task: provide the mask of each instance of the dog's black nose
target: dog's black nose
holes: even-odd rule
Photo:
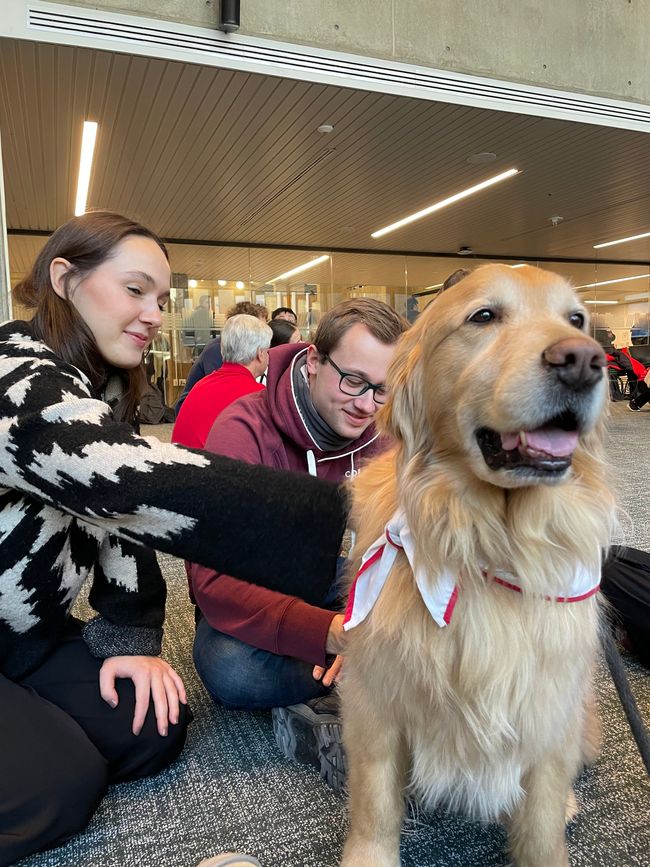
[[[599,382],[602,376],[602,369],[606,364],[606,358],[603,349],[590,339],[584,336],[579,335],[575,337],[565,338],[545,350],[542,355],[544,364],[553,370],[560,381],[571,389],[578,390],[592,386]]]

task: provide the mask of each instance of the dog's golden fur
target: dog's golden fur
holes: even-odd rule
[[[567,389],[580,423],[579,441],[569,470],[544,477],[488,467],[478,446],[475,431],[484,427],[503,433],[535,429],[547,422],[553,406],[560,410],[567,390],[544,359],[548,349],[568,339],[601,352],[578,321],[585,311],[563,278],[538,269],[489,265],[480,268],[441,295],[402,338],[389,374],[391,395],[378,421],[397,446],[365,467],[355,484],[356,561],[380,534],[398,507],[403,509],[416,542],[416,555],[433,583],[444,568],[459,576],[459,597],[450,623],[443,629],[432,620],[418,592],[405,556],[401,552],[370,617],[350,631],[342,690],[344,740],[348,757],[351,827],[342,862],[345,867],[396,867],[399,863],[399,840],[404,794],[508,825],[510,850],[517,867],[563,867],[569,863],[564,837],[565,810],[572,782],[583,761],[597,752],[590,683],[597,646],[598,598],[572,603],[549,602],[543,597],[564,595],[579,562],[598,575],[602,548],[608,547],[615,509],[603,468],[601,446],[606,387],[604,378],[586,389]],[[485,579],[480,567],[507,570],[520,579],[522,594]],[[495,316],[484,321],[469,321],[473,313],[488,308]]]

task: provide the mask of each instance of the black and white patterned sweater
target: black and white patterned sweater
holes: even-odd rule
[[[333,575],[346,515],[345,495],[332,486],[302,475],[282,474],[137,435],[131,426],[115,421],[108,405],[94,395],[88,378],[34,337],[29,323],[14,321],[0,326],[0,673],[17,680],[36,667],[60,639],[71,607],[87,577],[94,572],[89,601],[99,614],[83,631],[92,652],[98,656],[159,652],[165,588],[152,548],[189,559],[249,581],[314,601],[323,595]]]

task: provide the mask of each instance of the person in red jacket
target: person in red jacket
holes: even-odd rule
[[[260,391],[265,387],[256,380],[265,372],[268,362],[268,352],[273,334],[271,328],[259,318],[244,314],[240,314],[226,320],[221,337],[222,366],[196,383],[181,406],[172,434],[172,442],[195,448],[202,448],[215,420],[224,409],[236,400],[246,395]]]
[[[322,317],[312,344],[287,344],[270,349],[266,389],[238,400],[219,415],[206,440],[205,449],[252,463],[315,476],[337,482],[356,476],[362,463],[382,448],[373,422],[377,409],[386,399],[386,376],[398,339],[409,324],[384,302],[364,298],[344,301]],[[194,662],[200,677],[214,699],[226,707],[252,709],[287,707],[326,695],[340,668],[344,646],[343,617],[335,581],[327,597],[312,605],[299,597],[265,589],[196,564],[189,564],[191,592],[199,610],[194,646]],[[262,505],[256,519],[263,523],[265,518]],[[296,532],[311,533],[311,527],[296,528]]]

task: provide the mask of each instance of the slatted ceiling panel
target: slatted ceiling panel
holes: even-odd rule
[[[398,256],[357,256],[353,254],[334,254],[332,270],[334,285],[349,287],[358,285],[371,286],[382,286],[398,288],[406,286],[406,277],[405,273],[406,257]]]
[[[387,107],[382,118],[377,119],[377,126],[370,141],[362,138],[358,144],[353,130],[347,145],[337,135],[331,137],[337,148],[336,157],[322,168],[328,173],[325,183],[332,205],[330,210],[337,221],[327,227],[336,231],[342,223],[336,212],[336,204],[342,199],[347,199],[348,205],[344,216],[345,221],[359,222],[364,229],[361,244],[367,246],[369,231],[368,218],[370,214],[380,212],[382,206],[376,202],[380,196],[387,206],[394,200],[387,186],[387,181],[403,189],[405,182],[399,175],[405,171],[408,161],[400,151],[398,140],[389,138],[395,133],[386,131],[384,121],[390,122],[392,115],[400,111],[392,112]],[[397,120],[397,129],[401,130],[403,148],[405,141],[415,141],[405,117]],[[320,180],[312,175],[306,182],[305,194],[309,197],[323,196],[316,187]],[[317,214],[312,213],[302,228],[306,232],[317,229]],[[364,186],[364,195],[351,199],[350,191],[359,186],[360,180]],[[390,163],[384,162],[390,153]]]
[[[227,120],[230,128],[222,139],[215,139],[218,149],[211,158],[212,179],[215,185],[204,192],[193,213],[194,220],[201,220],[202,215],[214,208],[215,202],[222,203],[224,213],[218,223],[221,236],[228,236],[234,229],[238,221],[256,207],[257,201],[267,196],[281,177],[280,173],[287,164],[291,167],[292,153],[280,151],[277,159],[273,158],[274,142],[268,135],[260,136],[257,122],[260,117],[265,121],[267,114],[277,120],[270,107],[271,94],[263,92],[255,94],[257,102],[253,105],[246,95],[241,99],[239,112],[243,112],[242,106],[246,103],[256,120],[255,127],[243,117],[234,122],[229,113]],[[205,188],[204,178],[198,173],[196,183],[201,189]],[[241,164],[248,162],[248,172],[242,177]],[[297,146],[299,136],[294,136],[293,148]],[[188,225],[189,233],[195,232],[194,226]],[[290,133],[286,132],[288,138],[291,145]]]
[[[201,222],[210,227],[207,237],[215,236],[211,225],[220,226],[214,215],[228,207],[220,188],[220,183],[229,171],[225,158],[228,152],[219,153],[219,148],[237,150],[237,143],[230,126],[231,119],[235,128],[240,122],[239,117],[244,109],[244,104],[248,102],[243,85],[249,82],[240,76],[235,78],[234,86],[223,90],[217,84],[209,89],[209,96],[219,96],[213,115],[215,122],[214,133],[205,139],[203,145],[182,133],[188,145],[193,146],[187,156],[187,168],[185,180],[186,197],[180,202],[174,202],[175,183],[164,192],[165,210],[161,215],[164,226],[171,225],[183,229],[182,236],[196,237],[197,223]]]
[[[321,253],[317,252],[289,250],[261,250],[251,249],[251,279],[258,283],[267,283],[279,275],[327,254],[326,249]],[[330,261],[326,261],[284,281],[288,283],[299,282],[305,283],[322,282],[330,283]]]
[[[218,73],[219,84],[214,73],[206,75],[204,70],[198,69],[198,74],[185,105],[173,122],[162,126],[156,134],[156,141],[149,144],[150,151],[162,144],[162,148],[154,159],[152,152],[147,179],[139,186],[144,202],[156,216],[157,225],[164,234],[180,234],[184,237],[195,237],[193,221],[203,218],[205,237],[213,237],[210,216],[204,209],[199,196],[214,183],[214,172],[210,163],[212,152],[221,135],[225,118],[240,95],[241,78],[227,73]],[[182,196],[178,196],[179,188],[184,191]]]
[[[304,121],[305,111],[302,111],[301,131],[282,123],[277,142],[267,136],[264,129],[251,132],[251,143],[256,138],[255,146],[259,156],[247,185],[243,187],[235,205],[229,209],[228,219],[224,227],[225,231],[237,231],[238,226],[248,223],[251,214],[255,213],[261,203],[276,191],[281,190],[304,169],[326,153],[328,145],[327,137],[322,137],[315,132],[316,125],[321,122],[324,113],[321,108],[312,106],[307,126]],[[282,217],[290,215],[292,187],[283,194],[276,206],[261,212],[255,219],[255,225],[268,218],[269,212],[274,211],[277,216],[279,206]],[[237,193],[237,178],[231,175],[224,191],[234,197]],[[250,228],[247,224],[244,231],[249,232]],[[277,123],[278,111],[274,114]]]
[[[210,280],[225,279],[229,281],[242,280],[248,284],[250,277],[250,257],[249,250],[245,248],[238,248],[169,244],[168,249],[171,268],[174,273],[184,273],[193,279]]]
[[[24,103],[27,98],[27,91],[23,84],[25,71],[15,60],[16,44],[11,44],[0,53],[0,60],[6,69],[0,77],[2,101],[0,116],[4,162],[6,206],[12,225],[20,224],[21,219],[26,221],[28,213],[36,225],[38,216],[34,199],[34,186],[30,171],[30,162],[27,158],[27,143],[30,137],[26,134],[27,111]]]
[[[3,40],[0,61],[0,120],[7,170],[6,190],[9,222],[15,228],[53,228],[72,214],[82,119],[98,120],[100,129],[89,198],[90,207],[109,207],[132,214],[166,236],[276,243],[370,247],[375,249],[456,250],[462,243],[495,254],[591,256],[594,242],[644,230],[650,208],[650,155],[645,134],[442,104],[118,54]],[[524,169],[524,174],[375,242],[369,232],[511,165]],[[606,251],[609,257],[649,256],[650,244],[643,242]],[[486,149],[499,155],[492,166],[467,165],[467,156]],[[321,137],[315,129],[322,122],[334,123],[335,133]],[[547,222],[551,213],[562,213],[566,221],[554,230]],[[270,277],[292,266],[280,265]]]
[[[283,202],[282,220],[287,222],[287,228],[291,231],[291,225],[299,221],[307,231],[311,220],[318,219],[318,214],[325,216],[320,209],[315,213],[311,203],[310,191],[319,190],[317,199],[322,199],[324,188],[329,196],[334,198],[336,193],[333,175],[340,160],[346,156],[346,138],[350,139],[351,149],[357,161],[363,158],[363,140],[355,131],[340,126],[336,117],[334,117],[337,132],[331,136],[317,137],[328,146],[331,143],[336,149],[336,154],[318,167],[318,171],[312,171],[296,186],[289,190]],[[262,221],[272,219],[272,214],[263,214],[259,216]],[[315,119],[310,131],[312,139],[314,135],[313,128],[318,121]],[[267,227],[261,222],[257,227],[263,230]],[[324,119],[322,114],[318,120]]]
[[[31,236],[12,236],[8,238],[9,263],[11,282],[14,284],[24,277],[30,271],[34,261],[47,240],[45,237]]]
[[[192,220],[201,219],[210,223],[210,212],[205,209],[201,196],[206,196],[218,202],[218,187],[215,194],[213,186],[218,175],[211,163],[213,152],[218,143],[227,137],[224,118],[231,116],[233,106],[229,103],[220,105],[219,100],[207,115],[206,94],[228,94],[228,100],[235,104],[242,103],[241,90],[237,88],[210,87],[210,83],[202,80],[200,88],[192,88],[184,96],[176,114],[173,126],[163,129],[159,140],[150,143],[151,156],[148,177],[144,178],[139,190],[144,190],[162,231],[167,235],[170,224],[183,236],[192,237],[194,233],[192,222],[186,218],[187,210],[190,205]],[[181,199],[174,196],[179,180],[183,182],[184,195]],[[206,133],[203,141],[199,136],[202,125]],[[173,167],[182,175],[182,179],[174,176]],[[211,136],[206,136],[209,129],[215,130]],[[153,152],[158,149],[155,159]]]

